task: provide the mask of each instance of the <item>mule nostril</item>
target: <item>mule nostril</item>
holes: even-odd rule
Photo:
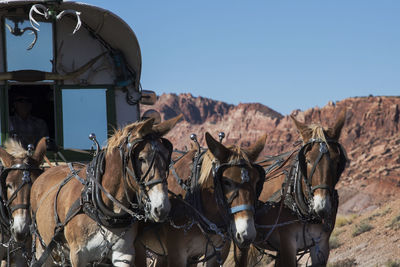
[[[239,233],[237,233],[236,236],[237,241],[240,243],[244,242],[243,241],[243,236]]]
[[[156,208],[158,207],[154,208],[154,211],[155,215],[160,216],[161,214],[160,208]]]

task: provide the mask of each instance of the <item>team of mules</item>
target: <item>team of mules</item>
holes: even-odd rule
[[[2,267],[14,263],[18,266],[131,266],[196,266],[200,263],[210,266],[222,266],[227,258],[237,266],[255,266],[261,254],[275,252],[276,266],[297,266],[300,253],[310,252],[312,266],[326,266],[329,254],[329,237],[334,227],[338,203],[338,197],[335,187],[346,164],[346,154],[339,142],[340,133],[345,121],[346,113],[342,111],[332,128],[324,128],[318,124],[307,125],[292,118],[302,140],[302,145],[298,149],[257,162],[266,142],[266,134],[248,148],[226,145],[206,133],[205,140],[208,148],[201,148],[194,134],[192,148],[174,157],[172,145],[164,136],[175,126],[181,116],[156,124],[150,119],[128,125],[118,130],[108,139],[106,147],[95,152],[92,160],[89,164],[73,163],[47,168],[45,172],[40,168],[46,149],[45,138],[39,142],[36,149],[25,150],[16,142],[8,141],[4,149],[0,148],[0,155],[4,168],[1,174],[0,217]]]

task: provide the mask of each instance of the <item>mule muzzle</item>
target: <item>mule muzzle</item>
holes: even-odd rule
[[[22,227],[24,228],[16,227],[14,227],[14,224],[11,228],[11,233],[14,238],[15,241],[19,242],[23,242],[27,240],[27,239],[30,235],[29,227],[28,224],[26,224]]]
[[[314,203],[314,210],[317,215],[321,218],[326,218],[331,214],[332,210],[332,208],[331,199],[329,195],[322,196],[320,195],[315,195],[313,199]]]
[[[151,215],[152,219],[156,222],[162,222],[166,220],[170,210],[170,205],[166,206],[168,207],[164,206],[160,207],[161,206],[155,207],[154,206],[151,210]]]
[[[154,221],[155,222],[161,222],[166,220],[168,216],[169,212],[171,208],[171,205],[168,197],[167,188],[164,184],[158,184],[158,185],[151,188],[148,193],[148,201],[146,204],[146,208],[147,212],[150,217],[150,219]]]
[[[238,247],[243,248],[247,248],[253,242],[256,237],[256,231],[253,218],[240,218],[240,217],[236,219],[235,220],[233,225],[232,234],[235,242]]]

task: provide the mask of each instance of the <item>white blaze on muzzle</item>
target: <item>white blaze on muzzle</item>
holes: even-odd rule
[[[27,219],[27,214],[18,214],[13,217],[13,222],[12,226],[11,226],[14,233],[19,234],[24,234],[28,232],[29,226],[28,228],[29,222],[30,224],[28,217]]]
[[[315,212],[317,212],[318,213],[323,211],[328,212],[331,210],[331,200],[329,195],[327,195],[324,197],[318,194],[313,197],[314,207]]]
[[[170,203],[166,190],[162,189],[166,186],[162,184],[159,185],[155,186],[154,186],[149,190],[148,194],[150,202],[150,209],[151,215],[155,221],[159,221],[163,219],[164,219],[164,217],[168,215],[171,206]]]
[[[240,217],[234,220],[234,227],[235,233],[234,235],[238,242],[243,242],[250,241],[250,242],[254,240],[256,236],[256,231],[253,217],[243,218],[244,217]]]

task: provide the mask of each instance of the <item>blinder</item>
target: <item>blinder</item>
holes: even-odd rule
[[[7,221],[9,221],[12,213],[13,212],[18,209],[28,209],[30,205],[24,204],[20,204],[10,208],[10,205],[24,185],[31,185],[32,181],[30,176],[30,172],[35,170],[42,171],[42,169],[33,167],[29,165],[21,163],[23,164],[15,164],[10,167],[3,169],[0,174],[0,201],[1,209],[0,213],[1,217],[1,221],[3,224]],[[21,179],[22,183],[19,186],[13,193],[8,200],[6,186],[6,179],[10,171],[17,170],[24,172]]]
[[[140,149],[139,144],[143,143],[150,142],[153,150],[153,157],[149,168],[143,176],[139,177],[136,168],[133,168],[133,172],[128,169],[129,175],[130,173],[138,184],[143,184],[147,186],[153,185],[165,181],[150,181],[144,184],[144,179],[146,178],[152,167],[154,163],[155,157],[155,153],[158,153],[158,148],[155,146],[154,141],[151,137],[146,137],[143,139],[136,139],[134,142],[128,143],[128,152],[126,158],[135,158],[130,156],[139,153]],[[162,144],[168,151],[168,156],[165,158],[163,154],[160,154],[165,161],[166,165],[166,172],[168,173],[172,155],[173,147],[172,143],[168,139],[164,138],[159,138]],[[133,161],[131,166],[134,166]]]
[[[320,155],[324,155],[324,154],[328,153],[327,155],[329,155],[329,150],[328,151],[327,145],[324,141],[317,139],[313,139],[307,143],[299,150],[298,154],[298,158],[300,170],[306,179],[311,179],[311,177],[308,177],[307,172],[307,165],[305,159],[305,154],[306,150],[316,142],[320,144],[320,148],[319,149]],[[337,181],[336,179],[335,184],[337,183],[340,176],[344,170],[345,169],[347,160],[348,160],[346,152],[342,145],[338,142],[333,140],[327,140],[328,143],[332,143],[337,145],[339,150],[339,160],[337,170]],[[307,182],[311,183],[311,180]]]
[[[241,168],[241,184],[248,183],[250,180],[249,172],[249,168],[254,168],[258,171],[259,179],[256,185],[256,196],[257,200],[261,193],[265,179],[265,172],[264,168],[257,164],[253,164],[249,165],[245,163],[234,164],[230,163],[225,163],[220,165],[213,168],[213,172],[215,187],[219,189],[221,196],[221,198],[225,199],[222,193],[222,188],[220,184],[221,179],[225,170],[231,167],[237,167]],[[250,210],[254,212],[254,205],[240,205],[230,208],[230,214],[234,214],[244,210]],[[234,196],[230,198],[229,202],[233,201]]]

